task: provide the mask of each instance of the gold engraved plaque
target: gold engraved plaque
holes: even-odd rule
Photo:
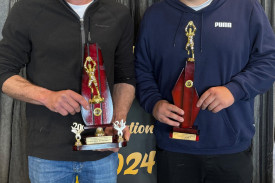
[[[112,136],[101,136],[97,137],[87,137],[86,139],[86,143],[87,145],[98,144],[108,143],[112,143],[113,139]]]
[[[182,133],[177,132],[173,132],[173,139],[185,140],[196,141],[197,137],[197,135],[196,134]]]

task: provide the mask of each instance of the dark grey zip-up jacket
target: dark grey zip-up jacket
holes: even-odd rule
[[[98,43],[102,50],[106,73],[111,92],[114,84],[119,83],[126,83],[135,85],[135,80],[132,50],[133,38],[133,23],[128,9],[123,6],[111,0],[97,0],[89,6],[85,13],[83,24],[80,20],[78,16],[67,4],[64,0],[22,0],[14,5],[8,17],[3,30],[3,38],[0,44],[0,87],[2,88],[3,83],[10,77],[19,73],[20,69],[26,65],[27,71],[27,79],[34,84],[46,88],[50,90],[57,91],[70,89],[76,92],[80,93],[81,89],[81,84],[83,48],[83,40],[87,41],[88,29],[91,33],[91,42]],[[80,112],[74,116],[70,115],[65,117],[42,106],[27,104],[26,111],[27,118],[29,125],[28,137],[29,155],[45,159],[69,161],[88,161],[100,159],[110,154],[112,152],[95,152],[91,151],[79,152],[72,152],[72,146],[75,141],[75,136],[71,131],[71,127],[73,122],[83,123]]]

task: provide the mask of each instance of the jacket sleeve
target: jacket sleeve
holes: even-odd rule
[[[136,45],[135,52],[135,59],[136,78],[137,82],[136,93],[137,98],[139,101],[140,105],[144,108],[146,112],[152,113],[154,105],[160,100],[162,100],[162,96],[159,90],[159,88],[156,80],[154,76],[154,72],[158,72],[153,69],[152,61],[153,62],[150,57],[150,47],[148,43],[149,41],[149,37],[148,33],[150,29],[147,26],[146,21],[148,21],[148,17],[146,13],[141,24],[139,34]]]
[[[135,77],[134,60],[133,51],[134,28],[134,26],[133,21],[130,14],[127,14],[126,18],[127,16],[125,27],[123,28],[123,32],[117,47],[116,49],[115,58],[115,66],[114,80],[115,84],[120,83],[126,83],[135,86],[136,82]]]
[[[20,7],[20,1],[14,5],[9,14],[2,31],[3,38],[0,42],[0,87],[2,92],[2,86],[5,81],[13,75],[17,75],[20,71],[20,69],[24,67],[28,62],[31,48],[31,43],[29,39],[28,22],[26,22],[26,18],[22,14],[22,7]]]
[[[275,38],[274,33],[267,17],[261,5],[258,1],[255,1],[253,11],[251,14],[249,31],[251,50],[249,61],[245,68],[238,74],[232,78],[231,82],[225,85],[229,89],[233,95],[236,101],[241,100],[248,100],[255,97],[256,95],[264,92],[268,90],[272,85],[275,79]]]

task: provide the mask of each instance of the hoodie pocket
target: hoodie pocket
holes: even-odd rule
[[[232,131],[232,133],[236,138],[237,136],[237,135],[236,131],[233,127],[228,117],[225,112],[225,110],[224,110],[220,111],[220,112],[225,124],[229,130],[230,131]]]
[[[233,127],[229,120],[229,119],[224,110],[223,110],[218,113],[213,113],[209,111],[205,110],[200,112],[199,117],[197,121],[198,123],[198,127],[200,131],[200,135],[199,148],[204,149],[208,149],[227,148],[233,146],[237,141],[238,140],[236,131]]]

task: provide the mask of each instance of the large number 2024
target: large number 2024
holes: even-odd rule
[[[133,164],[132,164],[124,171],[124,175],[130,174],[132,175],[136,175],[138,172],[140,170],[135,168],[139,165],[140,161],[141,162],[140,168],[147,167],[147,171],[150,175],[152,172],[153,167],[155,164],[155,157],[156,151],[151,151],[148,158],[148,154],[146,152],[145,154],[143,158],[143,160],[142,158],[142,154],[138,152],[131,153],[128,157],[127,156],[126,162],[128,166],[132,159],[133,160],[134,160]],[[124,162],[124,158],[119,152],[118,156],[119,160],[119,165],[117,170],[117,174],[119,174],[123,168]],[[141,161],[142,160],[142,163]]]

